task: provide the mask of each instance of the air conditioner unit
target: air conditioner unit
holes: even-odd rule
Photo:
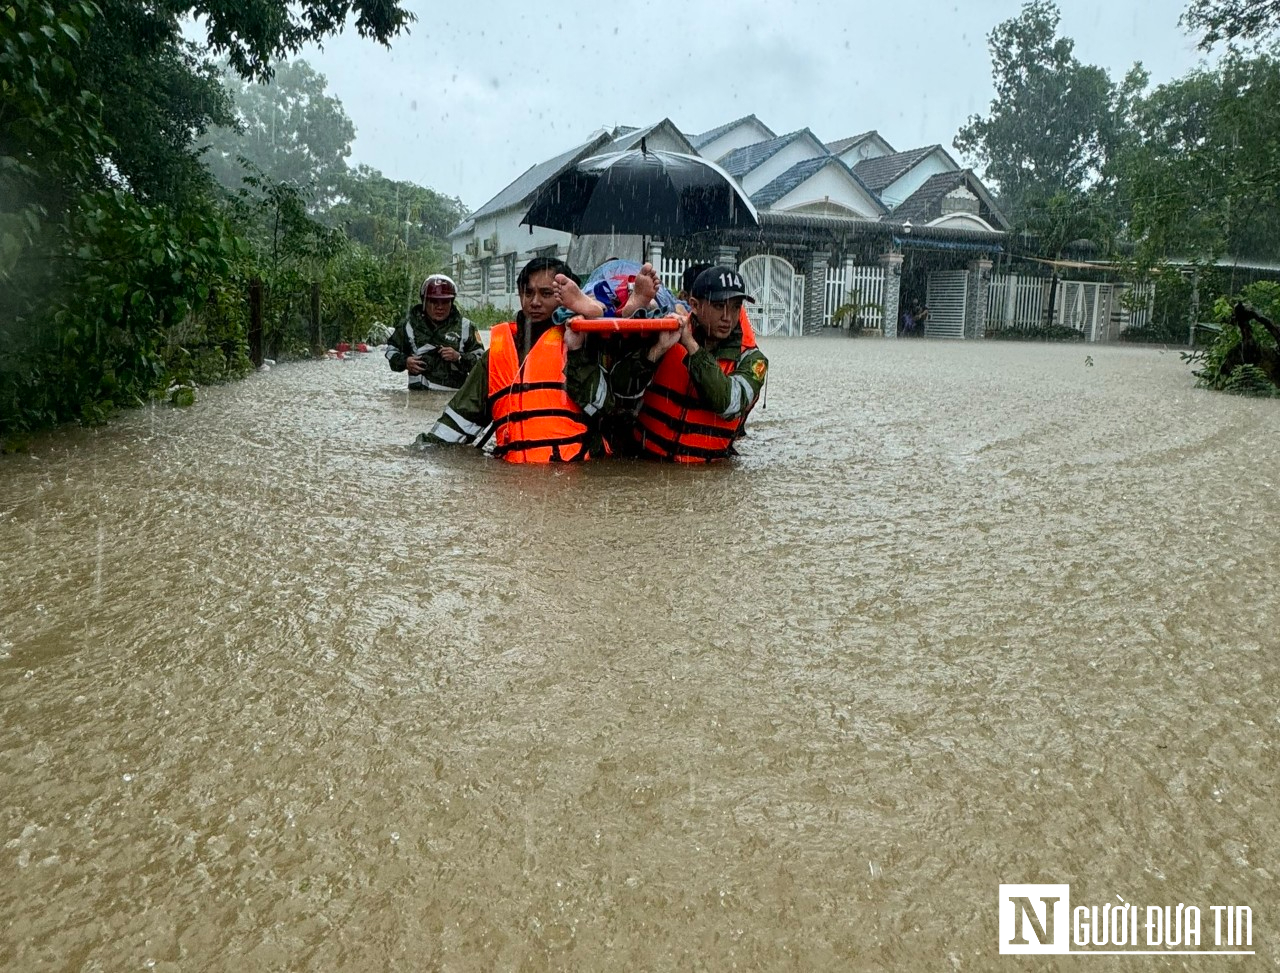
[[[496,253],[498,249],[499,243],[498,235],[495,233],[484,240],[483,245],[484,251],[490,253]]]
[[[465,253],[470,256],[478,256],[479,250],[479,242],[474,240],[467,243],[465,247]]]

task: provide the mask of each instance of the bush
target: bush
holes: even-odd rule
[[[1062,342],[1082,341],[1085,337],[1082,331],[1064,325],[1043,325],[1032,328],[1010,328],[986,329],[985,338],[995,340]]]

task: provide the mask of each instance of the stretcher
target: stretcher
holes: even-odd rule
[[[678,330],[680,326],[680,319],[674,316],[654,317],[634,317],[622,318],[612,317],[586,318],[578,316],[567,320],[567,326],[576,332],[607,334],[639,334]]]

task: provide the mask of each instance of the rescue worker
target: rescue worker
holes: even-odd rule
[[[409,390],[458,391],[485,351],[476,335],[473,322],[462,316],[456,305],[457,288],[452,279],[442,274],[433,274],[425,279],[420,288],[420,304],[411,308],[405,319],[389,339],[386,355],[393,372],[407,371]]]
[[[613,395],[623,402],[643,388],[633,436],[644,456],[676,462],[708,462],[734,454],[733,446],[762,390],[769,362],[759,350],[743,310],[744,301],[755,302],[744,290],[741,276],[729,267],[713,266],[699,273],[689,289],[690,314],[677,307],[676,314],[683,320],[677,332],[662,332],[646,352],[622,362],[613,371]]]
[[[516,280],[522,308],[514,321],[495,325],[490,333],[490,346],[430,431],[417,437],[422,445],[487,444],[491,439],[493,454],[511,462],[541,463],[575,461],[608,454],[596,420],[609,392],[606,375],[597,358],[581,347],[582,341],[566,338],[564,325],[557,323],[556,274],[562,274],[579,283],[565,263],[555,258],[541,257],[529,261]]]

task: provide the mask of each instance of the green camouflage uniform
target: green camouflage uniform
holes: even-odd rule
[[[429,319],[420,304],[411,308],[405,319],[389,339],[386,355],[393,372],[406,371],[408,356],[420,355],[425,369],[421,375],[409,376],[408,385],[411,390],[437,390],[454,391],[460,389],[485,352],[477,336],[472,322],[462,316],[455,304],[448,318],[438,325]],[[441,347],[451,347],[460,351],[462,356],[457,362],[447,362],[438,354]]]
[[[686,356],[685,363],[695,388],[709,409],[726,419],[744,417],[750,412],[759,396],[767,374],[768,361],[759,348],[742,349],[742,329],[736,325],[730,335],[713,348],[707,346],[708,337],[704,328],[695,323],[694,338],[700,346],[697,352]],[[648,361],[647,348],[630,355],[613,368],[610,377],[611,405],[620,410],[638,411],[645,391],[656,371],[658,364]],[[718,361],[736,362],[733,372],[727,374],[719,367]]]

